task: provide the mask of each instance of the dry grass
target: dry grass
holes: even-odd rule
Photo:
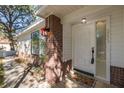
[[[16,61],[14,62],[20,63],[24,63],[24,59],[18,58],[14,60]]]

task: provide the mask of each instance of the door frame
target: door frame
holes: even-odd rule
[[[110,59],[111,55],[110,50],[111,46],[110,42],[111,44],[110,40],[111,42],[111,38],[110,34],[111,36],[110,23],[110,16],[106,16],[106,17],[99,18],[95,20],[94,19],[95,32],[95,36],[96,34],[96,22],[100,20],[106,20],[106,78],[102,78],[102,77],[96,75],[96,50],[95,53],[95,75],[94,76],[98,79],[102,80],[106,82],[109,82],[110,84],[110,61],[111,57]],[[94,37],[96,38],[96,36]],[[94,42],[96,43],[96,41]],[[97,39],[95,39],[95,40],[96,40]],[[97,44],[95,44],[95,45],[96,45]]]
[[[95,32],[95,38],[94,36],[95,40],[94,43],[95,41],[95,51],[96,49],[96,24],[95,23],[99,20],[106,20],[106,52],[107,50],[106,55],[106,78],[103,78],[96,75],[96,50],[94,54],[95,54],[94,57],[95,58],[94,62],[95,60],[94,65],[94,77],[96,78],[104,81],[110,83],[110,65],[111,59],[110,61],[111,57],[111,51],[110,53],[111,49],[111,43],[110,45],[111,41],[110,43],[111,39],[111,35],[110,22],[110,16],[105,16],[107,17],[99,17],[94,19],[96,20],[92,20],[88,22],[87,23],[87,24],[92,23],[93,23],[94,27],[94,29],[93,29]],[[73,45],[73,41],[72,44],[72,69],[75,69],[73,67],[74,61],[73,48],[74,48]],[[74,39],[73,35],[73,31],[72,34],[72,41],[74,40],[73,37]]]

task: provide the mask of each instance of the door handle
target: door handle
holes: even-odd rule
[[[94,64],[94,47],[92,47],[92,52],[91,50],[92,53],[91,64]]]

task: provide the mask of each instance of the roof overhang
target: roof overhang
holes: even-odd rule
[[[17,38],[25,34],[30,32],[34,29],[38,29],[39,27],[43,27],[45,23],[44,24],[44,20],[38,20],[32,24],[28,27],[22,32],[21,32],[16,36],[13,38]]]
[[[37,10],[36,15],[41,17],[44,18],[48,17],[49,15],[53,14],[61,18],[64,16],[69,14],[70,13],[71,13],[76,10],[84,7],[84,5],[42,5],[38,11]]]

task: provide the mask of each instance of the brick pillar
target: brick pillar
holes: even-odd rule
[[[50,29],[49,33],[47,37],[47,42],[46,40],[47,47],[46,52],[47,50],[47,55],[48,59],[46,63],[45,64],[45,77],[46,81],[53,84],[54,83],[55,83],[59,82],[62,78],[62,72],[63,74],[62,69],[62,26],[60,22],[60,18],[57,17],[53,15],[50,15],[50,16],[46,18],[46,27]]]
[[[111,66],[111,72],[110,70],[111,74],[111,84],[115,85],[116,86],[124,88],[124,68],[113,66]]]

